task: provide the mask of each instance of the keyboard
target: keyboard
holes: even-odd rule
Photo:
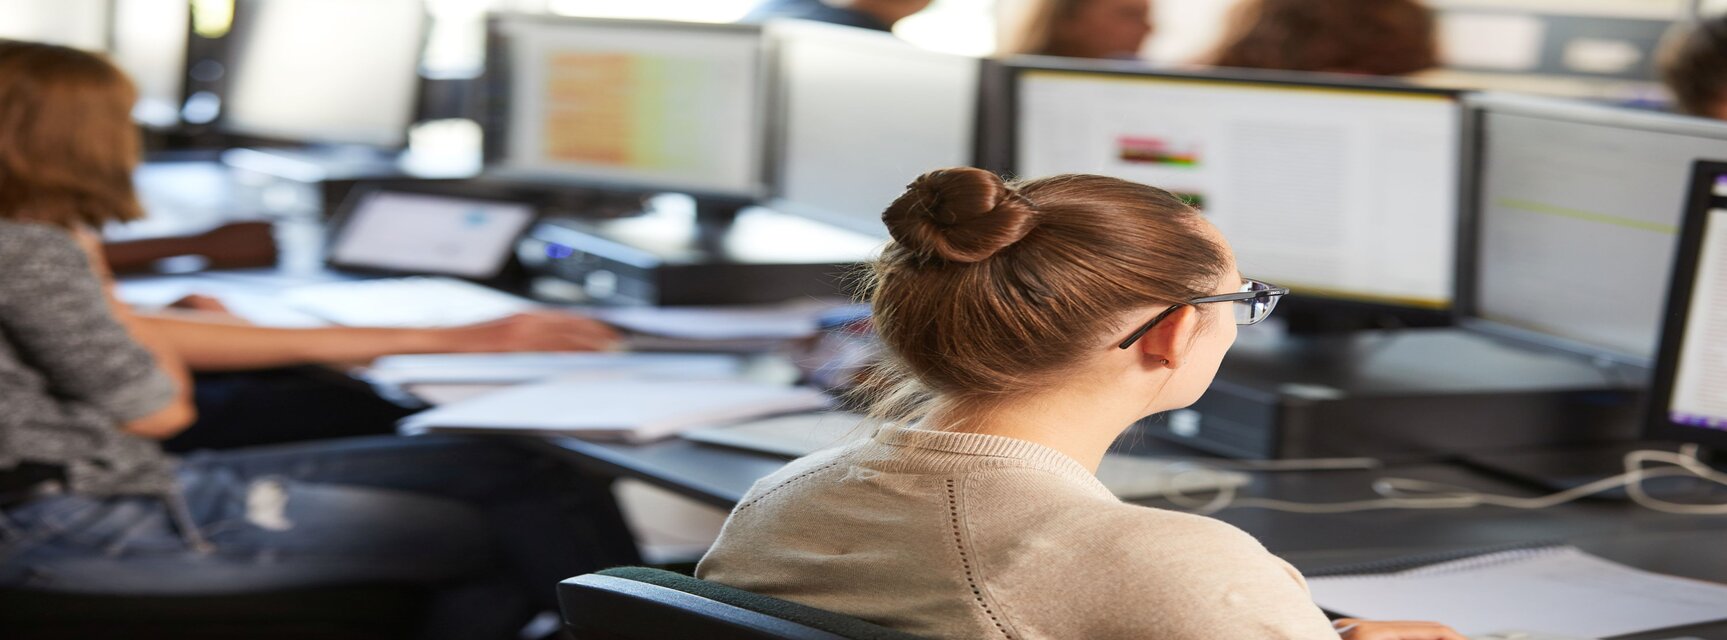
[[[294,287],[283,292],[283,302],[290,307],[339,325],[358,327],[423,328],[456,326],[492,321],[539,307],[530,300],[458,279],[441,277],[407,277],[401,278],[324,283]]]
[[[706,444],[763,452],[788,457],[798,457],[864,437],[873,431],[873,423],[864,416],[846,413],[812,413],[777,417],[732,426],[692,430],[681,435],[686,439]],[[1178,489],[1185,493],[1202,493],[1243,486],[1251,482],[1248,474],[1211,468],[1193,461],[1165,459],[1107,453],[1098,471],[1098,479],[1116,496],[1126,499],[1151,498],[1166,495]]]

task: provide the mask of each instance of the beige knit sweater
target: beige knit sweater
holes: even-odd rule
[[[855,617],[930,638],[963,639],[1337,639],[1338,635],[1311,601],[1301,576],[1244,532],[1213,519],[1121,503],[1078,462],[1042,445],[1007,437],[883,427],[869,439],[802,458],[756,484],[730,516],[717,543],[697,567],[701,578]]]

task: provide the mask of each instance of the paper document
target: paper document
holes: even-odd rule
[[[1616,636],[1727,619],[1727,586],[1648,572],[1599,558],[1573,547],[1563,546],[1488,554],[1389,574],[1316,577],[1308,580],[1314,600],[1324,609],[1351,617],[1387,620],[1431,620],[1446,624],[1470,636],[1517,630],[1590,638]]]
[[[735,380],[623,380],[561,379],[541,383],[519,386],[434,408],[404,419],[399,426],[403,433],[539,433],[565,435],[602,440],[647,441],[665,437],[694,427],[720,425],[766,416],[827,408],[831,398],[814,389]]]
[[[502,354],[444,354],[388,356],[375,361],[367,374],[368,378],[378,383],[400,385],[468,383],[525,383],[582,374],[595,378],[663,377],[687,379],[736,378],[742,367],[742,361],[734,356],[710,354],[641,353],[506,353]]]
[[[775,307],[639,307],[595,309],[590,312],[597,318],[633,332],[662,337],[702,340],[777,339],[794,339],[814,335],[818,330],[819,316],[834,305],[821,304]]]

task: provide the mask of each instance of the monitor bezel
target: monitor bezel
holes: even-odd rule
[[[1488,133],[1485,125],[1486,115],[1496,113],[1554,119],[1577,124],[1621,127],[1681,135],[1704,135],[1711,131],[1727,143],[1727,124],[1692,117],[1626,109],[1558,99],[1495,93],[1481,93],[1465,96],[1467,130],[1475,137],[1468,146],[1470,154],[1464,158],[1467,191],[1461,201],[1462,211],[1458,240],[1453,308],[1457,325],[1470,331],[1533,347],[1561,351],[1620,368],[1646,373],[1654,367],[1654,355],[1644,356],[1501,322],[1480,315],[1477,267],[1482,245],[1482,175],[1488,150],[1484,142]]]
[[[1008,177],[1018,177],[1019,149],[1019,104],[1022,79],[1027,72],[1049,72],[1138,77],[1235,84],[1351,90],[1449,98],[1457,112],[1459,125],[1457,152],[1459,160],[1471,156],[1472,134],[1463,101],[1468,92],[1460,89],[1417,85],[1391,78],[1342,74],[1282,71],[1218,67],[1198,69],[1161,67],[1138,61],[1106,60],[1082,60],[1041,56],[1017,56],[1003,61],[999,69],[999,85],[988,88],[999,95],[999,103],[988,119],[994,129],[989,136],[1001,140],[1000,147],[991,151],[989,159],[999,172]],[[1348,313],[1391,315],[1410,313],[1420,317],[1453,317],[1456,303],[1454,282],[1451,298],[1439,307],[1402,305],[1368,297],[1333,296],[1317,292],[1296,292],[1305,307],[1331,309]],[[1464,170],[1460,167],[1451,189],[1460,206],[1467,191]],[[1461,211],[1453,219],[1454,236],[1463,233]]]
[[[769,161],[767,205],[773,209],[886,239],[888,230],[879,221],[868,222],[849,215],[795,200],[786,193],[787,181],[786,176],[791,159],[787,151],[792,110],[789,75],[786,71],[787,41],[800,38],[820,39],[823,45],[854,43],[857,48],[890,47],[932,55],[971,60],[976,66],[971,111],[971,129],[968,133],[966,163],[970,166],[982,166],[980,146],[986,135],[984,106],[987,94],[984,89],[990,61],[982,58],[922,49],[888,33],[805,20],[773,20],[764,25],[773,75],[771,81],[772,100],[768,107],[771,122],[766,129]],[[881,202],[884,210],[890,202]],[[906,181],[917,177],[908,175]]]
[[[1672,396],[1689,317],[1698,263],[1706,240],[1704,233],[1717,201],[1725,199],[1713,194],[1715,178],[1727,175],[1727,158],[1720,160],[1698,160],[1693,165],[1686,206],[1672,271],[1649,398],[1645,427],[1646,438],[1693,443],[1715,448],[1727,447],[1727,431],[1680,424],[1671,419]]]
[[[419,116],[421,105],[425,98],[425,79],[421,72],[425,48],[431,32],[431,16],[425,7],[421,6],[418,12],[418,32],[412,88],[407,110],[402,115],[399,133],[386,143],[316,136],[282,137],[279,132],[258,130],[228,121],[229,106],[232,95],[232,79],[224,78],[221,82],[223,106],[220,114],[213,124],[215,130],[229,135],[272,144],[281,143],[288,144],[365,147],[395,152],[406,150],[409,146],[410,132]],[[227,38],[237,38],[242,41],[248,37],[247,30],[253,27],[257,17],[248,6],[267,1],[289,2],[293,0],[235,0],[233,23]],[[228,42],[223,57],[227,67],[236,68],[243,42]]]
[[[769,196],[772,189],[773,150],[768,142],[769,119],[774,97],[774,70],[770,47],[762,25],[741,23],[708,23],[659,20],[582,17],[513,12],[488,13],[486,27],[486,63],[479,81],[484,96],[481,123],[483,134],[483,176],[519,182],[631,193],[681,193],[706,201],[741,206],[754,204]],[[758,39],[756,70],[758,80],[754,98],[758,107],[752,115],[751,135],[761,146],[753,170],[753,185],[744,189],[728,189],[682,185],[672,180],[630,180],[611,177],[583,176],[576,172],[535,171],[504,166],[509,151],[511,54],[509,39],[504,26],[506,22],[619,27],[752,35]]]

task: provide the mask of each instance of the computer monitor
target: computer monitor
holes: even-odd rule
[[[487,68],[493,106],[486,133],[488,175],[638,190],[654,190],[749,199],[764,196],[765,56],[760,26],[509,15],[493,16]]]
[[[1654,439],[1696,443],[1720,449],[1727,448],[1727,161],[1705,161],[1696,163],[1691,179],[1670,286],[1666,290],[1665,319],[1652,388],[1647,436]]]
[[[417,107],[420,77],[418,72],[427,23],[423,0],[242,0],[236,3],[235,21],[230,35],[233,54],[220,128],[230,133],[298,142],[402,148]]]
[[[1028,178],[1068,172],[1103,174],[1165,188],[1194,202],[1230,238],[1244,274],[1291,287],[1300,296],[1423,309],[1445,309],[1451,304],[1463,115],[1456,93],[1324,76],[1223,71],[1183,72],[1156,70],[1133,64],[1022,62],[1008,64],[1014,128],[1013,172]]]
[[[111,12],[108,0],[9,0],[0,3],[0,38],[49,43],[94,51],[105,51],[108,47],[108,31]]]
[[[179,112],[185,99],[185,85],[192,5],[184,0],[114,0],[111,58],[132,79],[140,97],[134,111],[135,119],[150,126],[169,127],[180,122]]]
[[[1465,326],[1638,367],[1647,367],[1654,353],[1689,168],[1699,158],[1727,158],[1727,124],[1679,116],[1633,111],[1565,101],[1485,95],[1470,98],[1472,119],[1478,136],[1462,259],[1459,313]]]
[[[914,177],[936,168],[976,165],[974,149],[981,61],[977,58],[927,51],[887,33],[800,21],[770,23],[768,31],[777,65],[774,138],[776,208],[886,237],[880,215]]]

